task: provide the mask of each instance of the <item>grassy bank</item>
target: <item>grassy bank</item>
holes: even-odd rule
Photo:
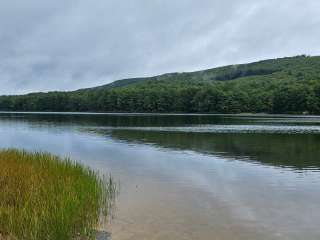
[[[61,240],[68,239],[94,239],[94,230],[97,226],[102,215],[106,215],[106,208],[114,187],[111,180],[107,182],[103,180],[93,171],[79,164],[73,162],[67,159],[61,159],[55,156],[45,153],[29,153],[24,151],[14,150],[1,150],[0,156],[0,238],[31,240],[57,239]]]

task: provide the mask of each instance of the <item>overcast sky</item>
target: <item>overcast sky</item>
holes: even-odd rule
[[[105,84],[115,80],[124,78],[155,75],[170,72],[194,71],[229,64],[242,63],[269,58],[297,55],[301,54],[320,55],[320,0],[168,0],[30,0],[26,1],[16,0],[0,0],[0,94],[12,94],[36,91],[61,90],[71,90]]]

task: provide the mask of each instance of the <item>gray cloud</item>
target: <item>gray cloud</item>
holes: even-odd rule
[[[229,64],[252,61],[261,59],[301,54],[320,55],[319,41],[320,37],[320,2],[316,0],[258,0],[226,0],[222,1],[214,0],[135,0],[122,1],[114,0],[60,0],[52,1],[30,0],[26,1],[12,0],[1,0],[0,5],[0,94],[11,94],[35,91],[62,90],[69,90],[105,84],[114,80],[128,77],[147,76],[176,71],[191,71]]]

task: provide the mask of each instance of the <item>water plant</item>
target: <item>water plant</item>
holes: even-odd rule
[[[95,231],[102,217],[107,216],[110,202],[115,191],[115,186],[111,177],[106,180],[94,171],[84,166],[69,159],[63,159],[48,153],[28,152],[21,150],[8,149],[0,151],[0,239],[46,240],[95,239]]]

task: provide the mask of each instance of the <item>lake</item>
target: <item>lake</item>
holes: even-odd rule
[[[140,240],[144,239],[171,240],[215,240],[240,240],[257,239],[261,240],[282,239],[299,240],[303,239],[320,240],[320,117],[251,115],[167,115],[145,114],[112,114],[12,113],[2,112],[0,116],[0,148],[23,148],[28,150],[47,151],[62,156],[68,156],[106,174],[110,173],[119,184],[119,190],[112,220],[108,227],[113,240]]]

